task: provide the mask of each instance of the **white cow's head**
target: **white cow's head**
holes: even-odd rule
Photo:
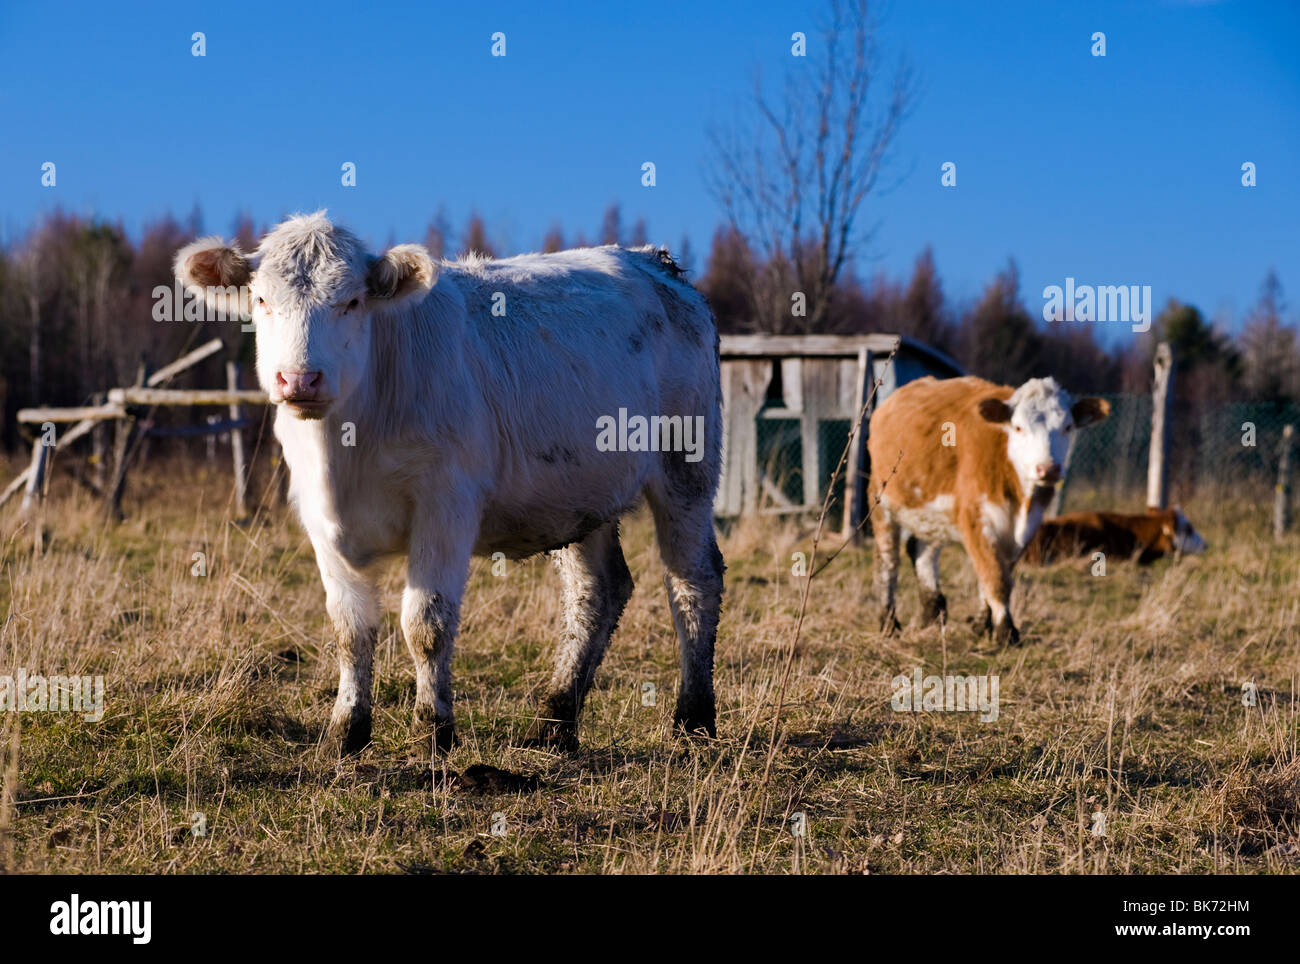
[[[1007,435],[1007,454],[1018,476],[1031,486],[1052,484],[1060,480],[1071,433],[1077,429],[1102,421],[1109,416],[1109,403],[1099,398],[1082,398],[1072,404],[1069,396],[1051,377],[1026,381],[1005,401],[995,397],[984,398],[979,404],[979,412],[986,421],[1001,426]]]
[[[188,289],[201,291],[211,309],[252,318],[256,327],[258,379],[272,401],[302,419],[319,419],[354,392],[364,376],[369,356],[371,326],[384,311],[424,296],[434,284],[437,270],[426,250],[420,245],[400,245],[377,257],[368,254],[357,237],[331,223],[323,212],[292,217],[266,235],[253,257],[255,266],[236,248],[216,238],[201,239],[179,251],[175,264],[176,275]]]

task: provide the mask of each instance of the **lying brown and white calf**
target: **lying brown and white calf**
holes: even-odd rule
[[[1107,512],[1072,513],[1044,521],[1022,557],[1030,564],[1042,564],[1065,558],[1085,557],[1099,551],[1112,558],[1136,558],[1139,564],[1148,564],[1171,552],[1177,557],[1185,553],[1198,554],[1208,546],[1180,510],[1176,508],[1163,510],[1150,509],[1144,514],[1126,514]]]

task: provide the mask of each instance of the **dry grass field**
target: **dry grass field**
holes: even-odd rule
[[[1015,601],[1025,645],[1000,652],[965,625],[977,604],[970,564],[956,546],[943,559],[952,625],[885,638],[876,632],[868,545],[848,548],[814,581],[773,744],[775,706],[800,607],[801,582],[791,575],[792,553],[811,551],[811,523],[748,524],[724,535],[728,585],[717,657],[718,741],[680,743],[669,730],[677,677],[676,648],[647,516],[625,525],[628,562],[638,585],[588,703],[575,756],[519,746],[547,674],[559,620],[558,581],[545,559],[512,564],[496,576],[489,561],[474,562],[454,667],[460,745],[432,770],[412,763],[406,735],[414,697],[414,673],[394,619],[402,571],[392,567],[376,667],[375,742],[358,758],[340,763],[317,748],[333,700],[336,670],[310,545],[284,509],[264,511],[243,528],[228,521],[229,476],[158,462],[133,478],[123,525],[103,526],[94,503],[58,473],[39,536],[9,505],[0,519],[0,672],[103,675],[107,710],[98,724],[74,714],[0,713],[0,869],[22,872],[629,873],[1123,873],[1294,872],[1300,865],[1300,775],[1295,688],[1300,674],[1300,537],[1274,547],[1263,502],[1204,499],[1184,507],[1212,546],[1207,556],[1141,569],[1116,561],[1098,578],[1082,563],[1018,571]],[[997,674],[1001,714],[990,723],[968,713],[899,713],[890,708],[891,679],[920,665],[928,673]],[[916,613],[915,578],[903,572],[900,617]],[[1243,706],[1244,681],[1258,685],[1257,706]],[[1095,810],[1105,813],[1105,836],[1093,835]],[[205,553],[207,575],[193,575],[196,552]]]

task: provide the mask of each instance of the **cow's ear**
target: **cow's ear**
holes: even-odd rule
[[[1012,408],[1003,401],[995,397],[990,397],[982,400],[978,405],[978,409],[982,417],[990,423],[1004,423],[1009,422],[1012,416]]]
[[[433,287],[437,276],[437,269],[425,248],[417,244],[404,244],[392,248],[370,263],[367,274],[367,293],[370,298],[396,303],[410,299],[420,300]]]
[[[174,272],[187,291],[197,293],[212,311],[223,313],[224,317],[247,316],[251,313],[248,288],[252,275],[250,264],[237,246],[227,244],[218,237],[207,237],[193,242],[179,251],[174,262]]]
[[[1088,397],[1077,400],[1072,407],[1072,414],[1076,427],[1085,427],[1105,420],[1110,415],[1110,403],[1104,399],[1093,397]]]

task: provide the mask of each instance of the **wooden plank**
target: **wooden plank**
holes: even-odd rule
[[[757,415],[766,399],[767,389],[772,377],[772,363],[765,360],[739,360],[724,362],[722,366],[724,401],[724,466],[714,511],[720,516],[736,516],[753,510],[757,505],[760,488],[757,447]]]
[[[184,355],[150,375],[145,384],[149,387],[156,387],[170,380],[176,375],[221,350],[223,344],[220,338],[212,340]]]
[[[0,496],[0,506],[2,506],[18,491],[22,490],[30,474],[31,469],[29,464],[28,468],[24,469],[18,476],[13,479]]]
[[[107,426],[100,422],[96,422],[91,434],[92,438],[92,452],[90,460],[92,473],[91,478],[93,484],[101,496],[107,484]],[[101,406],[105,404],[106,393],[100,392],[93,395],[93,400],[96,405]]]
[[[247,516],[246,491],[247,478],[242,433],[237,429],[233,429],[230,436],[235,484],[234,496],[236,517],[242,519]],[[240,365],[236,362],[228,361],[226,365],[227,387],[230,392],[238,394],[239,389]],[[229,410],[230,420],[237,423],[241,420],[240,406],[236,403],[231,403]]]
[[[50,407],[21,409],[16,415],[19,423],[37,423],[52,422],[56,423],[104,420],[123,417],[126,413],[120,405],[106,404],[100,405],[77,407]]]
[[[784,511],[793,511],[802,510],[803,506],[793,503],[779,487],[764,474],[760,480],[760,484],[763,495],[767,498],[772,506]],[[765,505],[764,510],[769,507]]]
[[[714,515],[721,517],[733,517],[739,513],[739,502],[732,502],[731,495],[736,474],[729,468],[731,437],[730,420],[732,411],[731,396],[732,381],[730,363],[720,362],[720,385],[722,400],[723,437],[719,484],[714,501]],[[282,460],[282,448],[276,454]],[[277,470],[282,466],[277,463]]]
[[[837,361],[824,358],[810,358],[804,360],[801,373],[801,388],[803,403],[800,425],[802,458],[801,469],[804,506],[812,511],[820,509],[826,494],[821,488],[820,470],[822,465],[821,438],[821,423],[833,413],[834,401],[837,395]]]
[[[858,395],[858,389],[863,377],[860,369],[861,351],[858,357],[851,359],[840,359],[835,362],[837,392],[833,407],[828,416],[837,419],[846,419],[852,422],[856,420],[860,407],[854,405]]]
[[[814,357],[837,356],[855,359],[862,348],[887,355],[899,340],[899,335],[875,333],[862,335],[725,335],[720,337],[720,352],[723,358],[764,357]]]
[[[56,451],[88,433],[97,425],[102,424],[92,420],[86,420],[78,424],[58,438],[54,447]],[[23,488],[32,471],[30,465],[13,480],[0,495],[0,506],[4,505],[11,497]]]
[[[856,369],[856,387],[854,395],[854,421],[862,412],[860,424],[852,436],[845,469],[846,474],[843,525],[843,539],[856,538],[859,534],[867,499],[867,439],[874,401],[871,395],[871,390],[874,380],[874,356],[870,350],[864,349],[859,354]]]
[[[113,520],[121,519],[121,504],[124,494],[130,460],[137,448],[136,441],[139,433],[138,426],[139,419],[129,412],[126,417],[116,422],[116,434],[114,450],[114,464],[111,482],[106,491],[106,511]],[[142,361],[137,372],[136,387],[144,386],[149,374],[147,364]],[[118,389],[109,391],[109,403],[115,402],[113,395]]]
[[[802,370],[804,358],[782,358],[779,363],[781,376],[782,396],[786,413],[783,417],[797,419],[803,411]],[[768,410],[764,410],[765,417]]]
[[[57,439],[55,447],[56,451],[87,434],[99,423],[94,420],[86,420],[79,423],[65,433]]]
[[[32,513],[40,504],[43,494],[43,489],[51,446],[47,445],[43,437],[38,437],[33,444],[33,450],[21,512],[25,515]]]
[[[1157,348],[1154,363],[1152,430],[1149,454],[1147,497],[1147,507],[1161,509],[1166,507],[1167,493],[1168,418],[1172,403],[1173,363],[1172,350],[1168,342],[1162,342]]]
[[[259,390],[177,390],[136,387],[111,389],[108,394],[110,403],[121,405],[225,406],[243,404],[269,404],[267,394]]]

